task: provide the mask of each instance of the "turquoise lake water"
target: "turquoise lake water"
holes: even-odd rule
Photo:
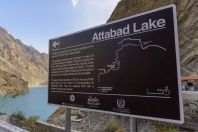
[[[9,97],[5,98],[0,98],[0,112],[10,114],[14,113],[18,111],[22,111],[27,117],[31,116],[35,116],[35,115],[40,117],[39,120],[45,121],[58,107],[59,106],[48,104],[47,101],[48,95],[48,91],[47,87],[41,87],[37,88],[30,88],[28,93],[24,95],[17,96],[14,98]]]

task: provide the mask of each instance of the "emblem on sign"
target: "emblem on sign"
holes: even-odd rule
[[[70,101],[73,102],[75,101],[75,97],[72,93],[72,95],[70,95]]]
[[[117,98],[117,104],[118,108],[124,108],[125,106],[125,100],[123,98],[119,98],[118,100]]]
[[[95,105],[96,106],[100,105],[100,102],[98,98],[96,97],[89,96],[88,101],[87,99],[87,104],[91,105]]]

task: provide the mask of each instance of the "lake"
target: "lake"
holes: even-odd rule
[[[29,93],[22,95],[17,96],[14,98],[9,97],[5,98],[0,98],[0,112],[10,114],[14,113],[18,111],[22,111],[27,117],[32,116],[37,116],[41,117],[38,119],[44,121],[59,107],[55,105],[48,104],[47,100],[48,96],[48,88],[46,87],[40,87],[38,88],[31,88],[29,89]]]

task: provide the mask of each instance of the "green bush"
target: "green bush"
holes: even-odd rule
[[[109,132],[116,132],[119,128],[119,123],[115,118],[111,118],[113,119],[110,119],[108,123],[106,125],[106,131]],[[118,131],[119,132],[123,132],[122,131]]]
[[[116,132],[125,132],[124,128],[118,128],[120,129],[116,130]]]
[[[42,126],[37,124],[36,121],[37,121],[39,117],[37,116],[30,116],[29,118],[25,118],[24,114],[20,111],[18,112],[17,112],[13,114],[10,117],[9,123],[10,123],[15,126],[19,127],[31,132],[51,132],[50,128],[42,127]]]
[[[178,126],[171,124],[160,122],[153,122],[152,124],[153,132],[177,132],[178,130]]]
[[[77,116],[79,120],[80,119],[82,118],[82,117],[81,113],[79,112],[81,111],[72,111],[71,114],[73,116]]]
[[[13,114],[11,115],[13,116],[20,120],[24,120],[25,119],[25,115],[22,111],[18,111]]]
[[[31,124],[35,124],[36,122],[39,118],[38,116],[31,116],[26,120]]]

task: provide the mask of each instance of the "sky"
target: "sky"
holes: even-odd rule
[[[9,34],[13,35],[16,39],[20,39],[23,43],[27,45],[31,45],[35,48],[41,52],[48,53],[48,45],[49,39],[54,38],[85,29],[103,24],[107,21],[117,4],[121,0],[0,0],[0,26],[6,29]]]

